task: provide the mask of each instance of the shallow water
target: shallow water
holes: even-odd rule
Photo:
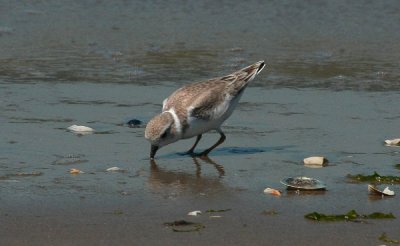
[[[346,178],[347,174],[371,174],[376,171],[383,175],[400,175],[393,165],[400,162],[399,148],[383,146],[384,139],[398,137],[400,75],[399,14],[400,5],[395,1],[360,1],[356,3],[315,1],[293,3],[288,1],[252,2],[150,2],[142,3],[123,1],[110,3],[101,1],[41,2],[18,3],[3,1],[0,5],[0,154],[0,215],[3,222],[0,226],[0,243],[13,245],[74,244],[88,245],[131,244],[132,240],[140,244],[174,244],[183,240],[196,245],[210,244],[253,245],[264,244],[287,245],[292,243],[314,245],[374,245],[381,244],[378,238],[383,232],[398,240],[399,219],[384,221],[370,221],[366,224],[352,223],[313,223],[302,218],[305,214],[315,211],[325,213],[345,213],[354,208],[360,213],[392,212],[399,218],[398,197],[383,199],[368,195],[367,184],[350,184]],[[134,117],[146,122],[160,110],[162,100],[178,87],[192,81],[223,75],[264,58],[268,65],[246,90],[239,106],[223,128],[228,139],[206,159],[192,158],[181,155],[195,139],[181,141],[161,149],[154,164],[148,161],[149,145],[144,138],[144,128],[129,128],[125,123]],[[326,192],[307,193],[285,192],[280,180],[292,176],[310,176],[324,181],[328,187]],[[179,234],[162,224],[179,219],[201,222],[207,227],[199,233]],[[327,167],[314,169],[302,166],[302,159],[312,155],[323,155],[331,161]],[[223,218],[211,218],[206,214],[194,218],[185,216],[190,210],[233,209],[220,214]],[[74,124],[89,126],[97,130],[94,134],[79,136],[67,131],[67,127]],[[198,149],[207,148],[218,139],[217,133],[204,136]],[[281,198],[262,194],[266,186],[283,190]],[[126,171],[110,173],[104,170],[116,165]],[[67,172],[72,168],[78,168],[86,173],[73,176]],[[395,192],[400,192],[399,186],[391,186]],[[268,211],[277,211],[277,215],[268,215]]]

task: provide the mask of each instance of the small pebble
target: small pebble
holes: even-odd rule
[[[325,158],[321,156],[314,156],[306,158],[303,160],[304,164],[305,165],[324,165],[328,163],[328,160]]]

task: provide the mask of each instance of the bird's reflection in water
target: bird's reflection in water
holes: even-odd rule
[[[218,172],[220,178],[224,176],[225,175],[225,171],[223,166],[219,164],[218,164],[207,156],[203,156],[205,157],[198,157],[200,158],[194,157],[192,158],[194,163],[196,166],[196,176],[200,177],[201,175],[201,166],[199,160],[200,159],[206,163],[213,165]]]
[[[217,193],[229,190],[222,182],[225,171],[223,166],[217,163],[208,157],[193,157],[192,160],[195,167],[195,171],[175,170],[168,170],[168,167],[160,167],[155,160],[150,160],[150,176],[148,181],[151,189],[158,192],[163,192],[164,195],[168,189],[168,193],[176,195],[184,193],[203,194]],[[209,173],[206,174],[202,173],[202,166],[205,164],[210,164],[215,167],[216,172],[215,174]]]

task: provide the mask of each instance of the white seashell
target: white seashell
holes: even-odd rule
[[[395,195],[394,191],[390,190],[389,187],[386,187],[382,192],[383,194],[391,196]]]
[[[382,191],[377,187],[373,185],[368,185],[368,188],[369,192],[382,195],[393,196],[395,195],[394,191],[390,190],[389,187],[387,187]]]
[[[396,138],[398,139],[385,140],[386,145],[389,146],[400,146],[400,138]]]
[[[188,215],[191,216],[197,216],[201,214],[201,211],[191,211],[193,212],[189,212]]]
[[[68,127],[67,129],[70,131],[79,133],[82,132],[92,132],[96,131],[92,128],[85,126],[71,125],[73,126]]]
[[[313,156],[311,157],[305,158],[303,161],[305,166],[306,165],[320,165],[322,166],[328,163],[328,161],[325,157],[319,156]]]
[[[114,172],[120,171],[124,170],[118,167],[112,167],[105,170],[108,172]]]
[[[316,179],[307,177],[291,177],[280,181],[283,184],[287,186],[287,189],[306,190],[324,190],[326,189],[326,185],[320,181]]]
[[[281,195],[280,191],[272,188],[266,188],[264,191],[265,194],[269,194],[277,196],[280,196]]]

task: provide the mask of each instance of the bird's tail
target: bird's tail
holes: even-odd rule
[[[264,61],[260,61],[256,63],[244,68],[237,72],[235,73],[242,73],[245,77],[242,79],[245,80],[247,82],[251,81],[256,75],[260,73],[265,66],[265,62]]]
[[[240,91],[245,88],[248,83],[249,82],[254,79],[256,75],[260,73],[265,66],[266,66],[264,61],[260,61],[258,62],[253,64],[235,72],[229,75],[222,77],[221,80],[229,81],[230,82],[228,86],[232,91],[234,94],[234,91]]]

